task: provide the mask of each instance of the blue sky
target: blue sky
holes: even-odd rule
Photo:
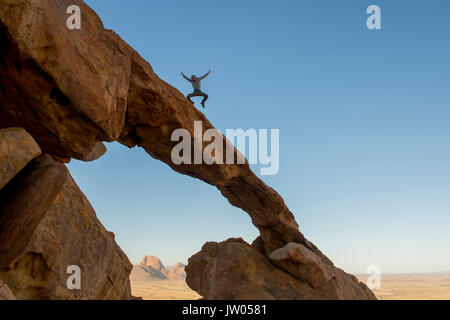
[[[204,81],[203,88],[210,96],[205,114],[218,129],[249,128],[280,129],[280,172],[274,176],[262,176],[263,180],[282,195],[299,223],[301,231],[339,266],[349,272],[362,273],[370,265],[379,265],[382,272],[426,272],[450,270],[450,62],[450,25],[448,21],[450,1],[375,1],[207,1],[87,0],[88,4],[100,15],[106,27],[114,30],[150,62],[158,75],[184,93],[191,92],[190,85],[178,74],[203,74],[212,68],[212,75]],[[115,143],[109,145],[106,156],[92,163],[73,161],[69,166],[71,173],[90,200],[103,224],[116,234],[117,241],[135,264],[145,254],[157,255],[167,264],[183,261],[199,250],[205,241],[222,241],[230,237],[241,237],[250,242],[258,235],[245,212],[231,206],[214,187],[174,172],[166,165],[151,158],[141,149],[130,149]],[[380,5],[382,14],[382,30],[371,31],[366,28],[366,8],[372,4]]]

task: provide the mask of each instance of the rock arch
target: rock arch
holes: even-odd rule
[[[334,298],[374,298],[373,294],[351,276],[339,271],[299,230],[293,215],[277,192],[265,184],[250,170],[249,165],[174,165],[170,158],[171,150],[175,143],[170,140],[173,129],[184,128],[193,134],[194,121],[202,121],[204,130],[214,128],[204,115],[190,104],[180,92],[159,78],[148,63],[113,31],[105,29],[99,17],[81,0],[59,0],[37,1],[11,0],[0,3],[0,40],[1,44],[0,87],[0,128],[22,127],[38,142],[43,154],[47,154],[60,161],[67,162],[72,158],[88,161],[95,160],[106,151],[103,142],[117,141],[129,147],[143,147],[149,155],[164,162],[177,172],[188,175],[215,186],[229,202],[247,212],[260,232],[260,236],[254,243],[251,254],[259,255],[268,262],[268,266],[294,277],[299,285],[307,282],[290,271],[292,266],[315,265],[317,272],[324,272],[324,267],[331,275],[324,285],[334,289],[325,289],[323,284],[318,292],[334,290],[340,293]],[[79,5],[83,14],[83,27],[79,30],[68,30],[65,24],[66,13],[64,9],[73,4]],[[284,256],[275,263],[269,257],[275,251],[292,243],[302,246],[294,254],[291,247],[287,248]],[[339,282],[336,277],[351,282],[352,293]],[[191,281],[191,286],[198,291],[210,292]],[[314,258],[306,259],[299,252],[309,252]],[[217,250],[231,243],[215,246]],[[215,263],[212,255],[207,263]]]

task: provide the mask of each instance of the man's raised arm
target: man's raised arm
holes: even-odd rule
[[[187,81],[192,82],[192,80],[185,76],[183,72],[181,72],[181,74]]]
[[[207,77],[207,75],[208,77],[211,72],[211,70],[209,70],[207,74],[204,75],[199,78],[201,80]]]

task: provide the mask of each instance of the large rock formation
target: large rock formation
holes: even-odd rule
[[[166,269],[164,265],[158,257],[152,256],[147,256],[147,255],[141,260],[140,265],[144,267],[153,269],[154,270],[159,272],[164,273]]]
[[[142,260],[138,265],[134,265],[132,271],[130,275],[130,280],[141,281],[163,280],[167,280],[167,270],[159,258],[152,256],[145,256]]]
[[[117,139],[124,124],[130,69],[130,57],[131,49],[112,32],[106,31],[95,13],[81,1],[63,0],[51,0],[47,1],[1,0],[0,5],[0,40],[1,44],[0,97],[0,118],[2,127],[17,126],[24,128],[35,138],[45,153],[68,159],[72,157],[85,160],[94,160],[106,151],[102,141],[113,141]],[[71,31],[66,27],[67,7],[73,4],[81,5],[83,26],[80,30]]]
[[[331,280],[334,275],[334,268],[330,265],[323,262],[321,258],[302,245],[297,243],[289,243],[284,247],[276,250],[270,254],[269,259],[276,265],[292,274],[300,280],[308,284],[314,288],[318,288]]]
[[[18,299],[131,299],[130,286],[128,277],[132,267],[128,259],[115,242],[114,235],[106,230],[97,218],[93,208],[73,180],[64,164],[53,160],[48,156],[41,156],[30,163],[0,191],[0,280],[8,285]],[[81,272],[81,289],[71,291],[67,286],[67,279],[71,276],[67,272],[68,267],[73,265],[78,266]]]
[[[177,263],[171,267],[165,267],[159,258],[154,256],[145,256],[142,260],[138,265],[134,265],[132,271],[130,275],[130,280],[139,281],[169,280],[182,280],[186,278],[185,270],[185,265],[181,263]]]
[[[2,0],[0,4],[0,128],[15,126],[24,128],[35,138],[43,152],[63,161],[68,161],[73,158],[89,161],[99,157],[106,151],[102,141],[118,141],[130,147],[141,146],[153,157],[164,162],[177,172],[195,177],[217,187],[230,203],[246,211],[260,232],[257,251],[265,260],[274,251],[295,242],[314,254],[314,259],[332,268],[332,264],[299,230],[293,215],[278,194],[259,179],[250,169],[248,163],[241,165],[221,165],[217,154],[214,165],[199,165],[191,164],[175,165],[171,160],[171,151],[176,142],[171,141],[171,135],[174,129],[185,128],[191,135],[192,148],[196,150],[205,146],[195,138],[194,121],[202,122],[202,132],[213,127],[203,114],[192,106],[180,92],[160,79],[144,59],[113,32],[105,29],[97,15],[80,0]],[[82,13],[82,26],[80,30],[69,30],[66,26],[66,10],[69,5],[79,5]],[[292,264],[304,262],[301,258],[268,265],[277,277],[282,273],[291,276]],[[361,292],[347,298],[371,298]],[[352,279],[350,275],[343,274],[342,279]],[[212,286],[216,278],[207,279]],[[222,136],[222,144],[228,144],[227,140]],[[302,279],[313,284],[316,280]],[[304,297],[293,293],[292,297]],[[249,258],[258,257],[252,254]],[[192,273],[198,272],[191,268]]]
[[[269,258],[241,239],[229,239],[221,243],[209,242],[204,245],[201,251],[190,258],[186,268],[187,276],[186,280],[189,286],[207,299],[231,299],[254,300],[287,299],[291,300],[302,299],[376,299],[374,294],[362,283],[355,277],[347,274],[341,270],[324,263],[320,258],[311,252],[295,252],[301,261],[297,264],[298,270],[292,269],[288,263],[287,252],[291,252],[292,248],[300,245],[290,244]],[[281,268],[274,267],[271,260],[278,260]],[[308,273],[302,272],[303,267]]]

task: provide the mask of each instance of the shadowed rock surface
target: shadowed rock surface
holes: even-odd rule
[[[301,244],[293,243],[289,243],[284,247],[276,250],[269,255],[269,258],[271,262],[287,271],[302,281],[306,282],[314,288],[319,287],[329,281],[333,278],[333,267],[325,263],[315,254]]]
[[[34,158],[40,155],[41,151],[34,139],[24,130],[20,128],[7,128],[5,129],[0,129],[0,189],[4,187],[18,172],[24,168],[26,164]]]
[[[315,282],[313,287],[310,279],[322,278],[317,276],[318,268],[312,271],[307,281],[301,280],[292,274],[274,266],[269,258],[258,251],[241,239],[229,239],[221,243],[209,242],[203,246],[201,251],[190,258],[186,268],[187,276],[186,280],[189,286],[207,299],[230,300],[228,299],[259,300],[285,299],[289,300],[332,299],[376,299],[374,294],[361,282],[356,277],[347,274],[340,269],[327,266],[327,281]],[[321,263],[319,258],[315,258],[312,253],[307,253],[307,257]]]
[[[41,156],[28,165],[0,191],[0,280],[8,285],[18,299],[131,299],[129,277],[132,266],[127,257],[115,242],[113,234],[107,231],[97,218],[93,208],[73,180],[64,164],[53,160],[48,156]],[[81,272],[81,290],[69,290],[66,283],[69,276],[66,269],[72,265],[80,266]]]
[[[194,131],[194,121],[200,121],[204,131],[213,127],[203,114],[192,106],[180,92],[159,78],[150,65],[112,31],[105,30],[98,16],[80,0],[49,0],[45,1],[5,0],[0,3],[0,128],[15,126],[24,128],[35,138],[43,152],[63,161],[68,161],[72,158],[88,161],[95,160],[105,152],[103,141],[118,141],[130,147],[142,146],[151,156],[164,162],[177,172],[197,178],[217,187],[230,203],[248,213],[261,234],[256,252],[265,259],[274,251],[291,243],[298,243],[311,252],[320,262],[333,268],[331,261],[303,236],[292,214],[278,193],[263,182],[250,170],[248,163],[241,165],[230,165],[220,164],[224,157],[216,154],[213,165],[175,165],[171,160],[171,150],[178,143],[170,140],[174,129],[186,129],[191,135],[192,151],[202,149],[206,143],[198,143]],[[66,10],[69,5],[79,5],[82,12],[82,30],[69,30],[65,23],[67,17]],[[277,265],[267,264],[273,271],[272,276],[291,275],[291,265],[283,262]],[[218,279],[214,277],[206,280],[213,286]],[[293,289],[293,296],[298,296],[298,291],[305,286]],[[224,136],[220,136],[224,146],[228,143]],[[352,279],[350,275],[343,274],[342,278]],[[355,294],[352,298],[361,298],[362,294]],[[225,276],[232,282],[233,274]],[[273,279],[273,283],[280,283],[279,279]]]
[[[0,84],[1,88],[0,103],[0,118],[2,127],[18,126],[23,128],[34,137],[45,153],[67,159],[71,157],[84,160],[94,160],[106,151],[102,141],[116,141],[124,123],[130,70],[129,47],[112,32],[104,30],[101,22],[93,11],[80,1],[64,0],[31,1],[17,0],[2,0],[0,4],[0,41],[1,45]],[[66,26],[66,8],[73,4],[82,6],[83,27],[79,30],[69,30]]]

